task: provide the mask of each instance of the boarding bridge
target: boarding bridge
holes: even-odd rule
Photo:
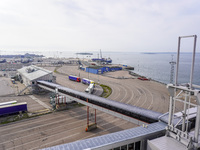
[[[157,112],[150,110],[134,106],[111,100],[97,96],[83,92],[81,92],[53,83],[52,83],[45,81],[37,81],[37,85],[42,88],[50,91],[55,92],[60,95],[66,96],[67,100],[74,101],[90,107],[101,111],[112,115],[138,125],[149,124],[147,123],[157,122],[160,115],[161,117],[162,113]]]

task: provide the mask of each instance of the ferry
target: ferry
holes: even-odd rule
[[[92,61],[95,62],[99,62],[105,64],[111,64],[112,63],[112,59],[110,57],[106,58],[102,58],[102,53],[100,48],[100,59],[98,54],[98,58],[93,58]]]
[[[108,64],[112,63],[112,60],[109,56],[108,58],[93,58],[92,61],[96,62],[100,62]]]

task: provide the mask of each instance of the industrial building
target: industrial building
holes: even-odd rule
[[[55,82],[56,78],[53,74],[53,72],[40,67],[34,66],[36,65],[30,65],[32,66],[27,66],[17,70],[18,73],[18,77],[21,83],[22,83],[26,86],[34,85],[37,80],[42,80],[50,82]]]

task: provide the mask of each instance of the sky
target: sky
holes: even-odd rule
[[[178,37],[185,35],[192,35],[196,34],[200,39],[200,0],[141,0],[0,0],[0,52],[19,51],[28,51],[32,52],[37,51],[68,51],[81,52],[98,51],[100,48],[102,51],[117,52],[176,52],[177,50]],[[184,39],[182,43],[182,51],[191,51],[193,44],[193,38],[188,39]],[[197,51],[199,51],[200,40],[198,38],[197,43]]]

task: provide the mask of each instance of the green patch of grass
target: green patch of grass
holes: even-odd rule
[[[0,124],[5,124],[18,121],[31,118],[36,117],[43,115],[45,115],[53,112],[42,113],[34,114],[33,113],[30,117],[28,113],[29,112],[25,112],[24,114],[23,112],[20,116],[20,114],[10,115],[6,117],[0,121]]]
[[[62,67],[60,65],[58,68],[57,66],[54,70],[54,74],[55,73],[68,76],[68,74],[59,72],[58,69]]]
[[[0,122],[0,124],[7,124],[8,123],[17,121],[22,120],[28,118],[29,118],[28,113],[24,113],[20,115],[19,114],[17,115],[12,115],[7,117],[3,120]]]
[[[54,70],[55,73],[59,73],[57,70],[61,67],[56,67]]]
[[[101,84],[100,86],[103,88],[103,92],[101,96],[102,97],[106,98],[110,96],[112,92],[112,90],[109,86]]]
[[[55,68],[54,73],[58,73],[58,72]]]

